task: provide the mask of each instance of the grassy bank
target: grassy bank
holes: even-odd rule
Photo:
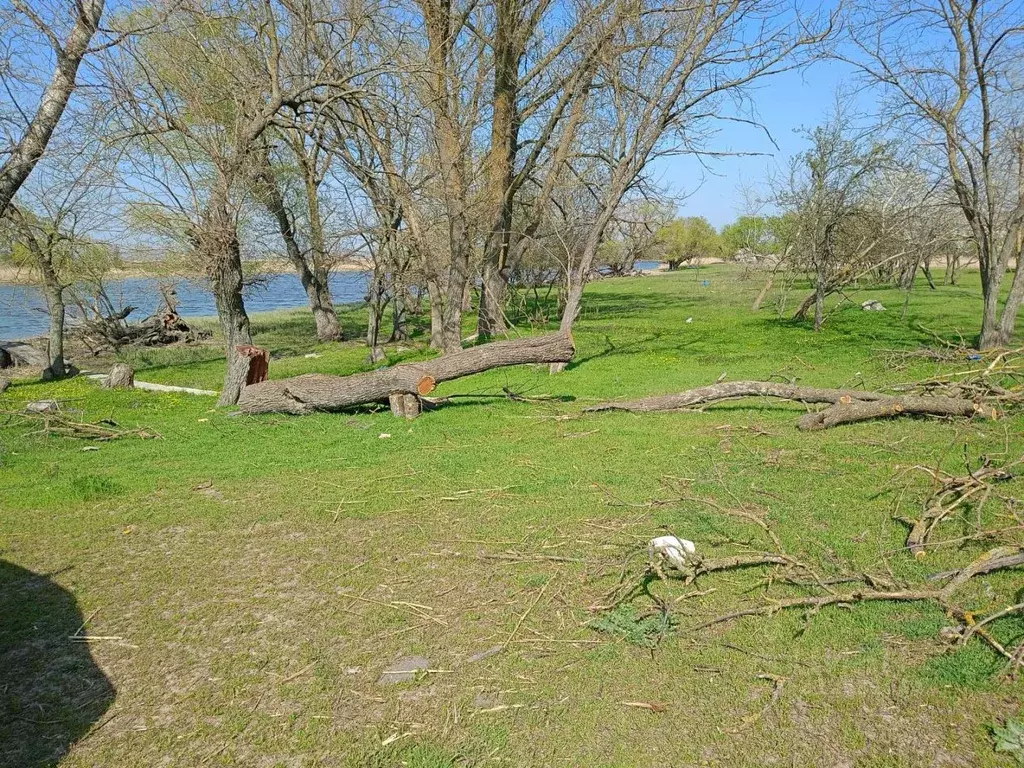
[[[968,562],[991,544],[969,540],[915,560],[903,550],[906,527],[892,518],[898,498],[913,513],[930,488],[916,464],[963,472],[965,457],[1014,458],[1024,453],[1024,417],[968,423],[905,419],[810,433],[795,430],[798,405],[748,401],[718,405],[702,413],[582,414],[596,400],[677,391],[717,380],[792,376],[809,385],[882,387],[972,365],[891,354],[975,334],[981,294],[973,274],[962,286],[916,291],[904,318],[896,290],[871,292],[891,310],[862,313],[854,303],[836,312],[818,336],[803,324],[748,310],[762,284],[727,266],[663,276],[603,281],[590,287],[576,335],[579,356],[563,375],[519,367],[443,384],[437,394],[551,393],[571,400],[532,404],[466,397],[410,423],[381,412],[248,419],[214,407],[212,398],[104,391],[79,378],[53,385],[17,382],[2,398],[6,410],[37,398],[58,397],[88,420],[106,419],[160,433],[161,440],[120,439],[86,452],[82,442],[33,434],[31,426],[8,426],[0,436],[0,654],[30,636],[40,653],[0,695],[0,763],[37,766],[79,736],[60,765],[617,766],[1010,766],[1012,758],[994,753],[990,725],[1023,712],[1024,684],[997,679],[1003,661],[980,642],[953,649],[938,636],[949,620],[932,603],[875,604],[745,619],[694,633],[686,628],[764,597],[801,594],[754,569],[650,588],[673,608],[655,649],[594,628],[592,607],[643,561],[638,553],[651,537],[671,530],[710,554],[768,547],[763,529],[696,499],[762,513],[788,552],[831,576],[866,571],[908,584]],[[314,371],[343,374],[365,369],[366,349],[359,344],[317,345],[305,312],[254,318],[257,342],[272,349],[272,377]],[[139,379],[217,389],[224,366],[215,348],[136,353]],[[1020,570],[980,579],[967,593],[971,608],[983,613],[1022,599]],[[387,685],[379,677],[396,659],[416,655],[430,665],[412,681]],[[992,624],[993,635],[1008,643],[1024,634],[1024,620],[1012,617]],[[977,512],[986,528],[1012,520],[999,504]],[[967,536],[975,529],[973,513],[941,530],[944,537]],[[353,308],[342,319],[352,337],[361,332],[362,314]],[[392,361],[427,354],[412,345],[390,350]],[[82,625],[96,640],[87,645],[64,640]],[[44,575],[54,594],[36,588],[28,573]],[[1024,481],[1014,479],[1003,492],[1024,497]]]

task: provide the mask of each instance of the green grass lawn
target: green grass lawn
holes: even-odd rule
[[[801,434],[794,426],[803,406],[757,400],[720,404],[700,413],[581,413],[596,401],[671,392],[728,379],[794,377],[809,385],[877,388],[979,365],[966,359],[942,363],[891,354],[976,334],[981,300],[975,274],[956,287],[917,288],[903,317],[901,292],[885,288],[861,293],[889,305],[885,313],[862,312],[855,302],[836,310],[820,335],[766,309],[749,311],[762,279],[725,266],[663,276],[610,280],[591,285],[577,331],[578,359],[557,377],[540,367],[504,369],[444,384],[436,394],[544,393],[572,399],[539,403],[463,398],[409,423],[382,410],[300,417],[246,417],[214,408],[213,397],[102,390],[85,378],[48,385],[18,381],[0,400],[8,412],[33,399],[58,398],[82,420],[107,420],[160,433],[163,439],[90,443],[31,433],[35,427],[13,419],[0,434],[0,661],[0,765],[49,765],[73,741],[60,766],[772,766],[1011,766],[1014,758],[994,752],[990,726],[1024,714],[1024,684],[998,677],[1004,661],[980,642],[952,648],[938,634],[950,621],[935,605],[877,603],[741,620],[693,633],[687,628],[747,604],[806,593],[757,568],[652,584],[651,591],[671,606],[671,620],[654,628],[655,648],[590,626],[620,622],[628,631],[653,602],[642,598],[603,619],[591,612],[621,579],[640,576],[647,540],[668,531],[695,541],[705,556],[771,547],[762,528],[693,498],[764,515],[788,552],[829,576],[866,572],[910,585],[973,560],[993,543],[970,539],[915,560],[903,549],[907,528],[892,515],[914,516],[931,487],[914,465],[939,466],[959,474],[985,454],[1000,462],[1024,454],[1024,415],[975,422],[902,419]],[[272,350],[271,377],[366,370],[366,349],[358,343],[316,345],[307,312],[254,317],[256,341]],[[218,389],[224,368],[216,347],[138,352],[132,359],[141,380]],[[1020,569],[975,579],[964,593],[967,606],[983,614],[1021,600],[1024,580]],[[938,537],[952,539],[1014,523],[1006,504],[992,501],[943,525]],[[429,660],[429,669],[407,683],[377,682],[392,661],[412,654]],[[1012,643],[1024,634],[1019,615],[992,624],[993,637]],[[363,313],[347,308],[341,316],[350,335],[358,335]],[[390,350],[391,361],[427,354],[418,343]],[[1013,480],[1002,491],[1024,498],[1024,480]],[[95,642],[68,641],[82,625]],[[663,712],[628,705],[657,702]]]

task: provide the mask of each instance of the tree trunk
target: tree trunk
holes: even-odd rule
[[[236,222],[229,211],[226,189],[220,188],[214,190],[194,236],[194,243],[206,267],[212,285],[218,317],[225,339],[227,366],[224,385],[217,405],[234,405],[245,382],[232,375],[239,363],[238,347],[252,345],[249,319],[245,307],[242,293],[244,284]]]
[[[322,342],[339,341],[343,339],[343,333],[334,308],[329,287],[329,274],[320,264],[314,255],[312,267],[304,256],[298,242],[292,219],[279,188],[268,156],[264,153],[262,170],[259,179],[258,191],[268,212],[275,217],[286,251],[287,257],[296,270],[308,300],[315,321],[317,339]]]
[[[239,404],[244,413],[262,413],[275,412],[303,414],[319,411],[336,411],[362,404],[385,401],[395,394],[412,394],[425,395],[432,391],[437,383],[504,366],[569,361],[575,352],[571,334],[557,333],[547,335],[481,345],[426,361],[400,364],[392,367],[345,377],[311,374],[249,386],[242,391]]]
[[[15,194],[28,177],[42,156],[76,86],[77,73],[82,60],[88,52],[91,40],[97,29],[104,9],[104,0],[81,0],[68,6],[75,11],[74,24],[56,58],[56,65],[50,81],[43,93],[37,110],[26,131],[0,168],[0,218],[4,215]]]
[[[1014,333],[1016,320],[1024,297],[1024,269],[1020,263],[1020,258],[1018,254],[1016,269],[1008,297],[1004,305],[998,328],[999,346],[1007,346],[1011,344]]]
[[[67,367],[64,355],[64,336],[66,311],[63,299],[63,290],[59,284],[47,284],[44,289],[49,319],[47,366],[42,372],[42,380],[47,381],[62,379],[67,375]]]
[[[505,318],[504,307],[508,284],[508,280],[504,267],[497,262],[502,261],[503,257],[497,256],[494,263],[485,263],[482,275],[480,305],[478,319],[478,337],[482,340],[507,333],[508,328]]]
[[[814,332],[820,332],[824,321],[824,307],[826,292],[825,277],[823,273],[819,271],[816,282],[814,297],[814,306],[815,310],[814,323]]]
[[[409,313],[410,298],[407,286],[400,284],[398,278],[393,276],[393,328],[391,339],[396,342],[409,340],[411,336]]]
[[[983,310],[982,323],[978,344],[979,350],[986,350],[1000,346],[1005,343],[1001,335],[999,327],[999,295],[1002,279],[1001,275],[993,274],[999,270],[988,269],[988,275],[983,269],[982,276]]]
[[[431,321],[430,330],[430,348],[438,350],[443,349],[443,324],[444,320],[443,313],[444,299],[436,279],[428,278],[426,282],[429,296]]]
[[[366,340],[367,346],[370,350],[370,361],[375,364],[384,358],[383,350],[380,345],[381,326],[384,303],[384,276],[379,265],[374,271],[369,288],[368,301],[368,322]]]

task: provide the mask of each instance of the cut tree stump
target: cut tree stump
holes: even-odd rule
[[[797,425],[800,430],[817,430],[854,422],[905,415],[930,415],[943,417],[966,417],[985,416],[998,419],[998,412],[990,406],[982,406],[970,400],[936,396],[893,396],[875,392],[807,387],[770,382],[741,381],[720,383],[676,394],[655,396],[627,402],[608,402],[586,409],[590,411],[623,410],[633,412],[650,412],[682,409],[733,399],[753,397],[770,397],[807,403],[831,403],[830,407],[818,412],[809,413],[800,418]]]
[[[391,411],[396,417],[403,417],[410,420],[417,418],[420,414],[422,409],[421,401],[419,395],[397,393],[389,396],[389,403]]]
[[[103,388],[116,389],[130,389],[134,388],[134,371],[132,367],[126,364],[120,363],[116,363],[112,367],[109,373],[102,382]]]
[[[234,393],[240,389],[244,392],[244,388],[262,383],[267,381],[269,369],[269,352],[265,349],[250,345],[240,345],[235,348],[237,354],[230,364],[229,374],[218,402],[219,406],[234,404]]]
[[[317,411],[336,411],[363,404],[387,401],[395,394],[428,395],[438,383],[505,366],[570,361],[575,353],[573,338],[567,332],[544,335],[481,345],[423,362],[409,362],[378,370],[344,377],[319,374],[310,374],[248,386],[243,389],[238,404],[243,413],[281,413],[306,414]]]

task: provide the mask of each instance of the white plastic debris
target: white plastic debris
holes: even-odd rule
[[[306,359],[317,359],[322,357],[322,354],[318,353],[309,353],[304,355],[305,360]]]
[[[685,569],[688,559],[696,555],[696,545],[691,541],[671,535],[663,535],[650,540],[648,547],[648,554],[651,561],[664,560],[677,569]]]
[[[693,321],[693,317],[688,317],[685,322],[690,325]]]
[[[862,303],[861,307],[863,311],[886,311],[886,309],[879,300],[867,300]]]

